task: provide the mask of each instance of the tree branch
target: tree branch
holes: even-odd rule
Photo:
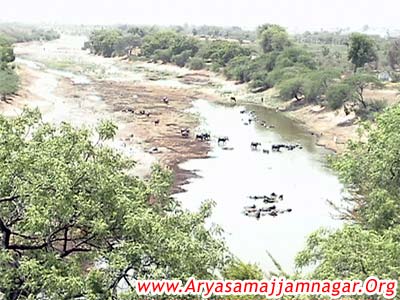
[[[19,198],[19,197],[17,194],[16,196],[12,196],[1,198],[0,199],[0,203],[6,202],[10,202],[15,200]]]

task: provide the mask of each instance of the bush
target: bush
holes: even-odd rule
[[[296,98],[296,100],[300,100],[301,98],[304,94],[304,89],[305,81],[303,78],[299,77],[295,77],[282,82],[278,85],[280,97],[285,100],[291,100],[292,98]]]
[[[14,70],[8,69],[4,69],[6,70],[0,70],[0,92],[1,100],[5,101],[8,95],[9,95],[13,94],[17,92],[19,87],[19,79],[17,74],[16,74]]]
[[[190,57],[192,52],[190,50],[186,50],[181,53],[177,55],[174,55],[171,60],[172,60],[172,62],[180,67],[184,67],[188,61]]]
[[[335,110],[341,107],[346,101],[351,100],[351,96],[353,92],[352,87],[347,84],[341,83],[337,83],[328,88],[326,96],[327,97],[328,105],[331,109]]]
[[[210,67],[210,69],[212,72],[216,72],[216,73],[220,71],[222,67],[222,65],[221,65],[217,62],[213,62]]]
[[[251,87],[249,88],[257,89],[262,88],[267,89],[273,86],[273,85],[270,80],[267,72],[265,71],[260,71],[252,75],[252,80],[249,85]]]
[[[387,106],[388,108],[388,103],[384,100],[371,100],[370,102],[369,100],[367,107],[360,106],[356,111],[356,115],[360,117],[363,120],[374,120],[376,115],[376,114],[382,112]]]
[[[156,61],[160,60],[164,63],[166,63],[171,62],[172,54],[170,49],[157,49],[152,56],[152,59]]]
[[[188,64],[188,68],[192,70],[197,70],[204,69],[205,65],[204,60],[198,57],[192,57],[191,59],[190,57]]]
[[[236,57],[229,62],[224,70],[224,73],[227,78],[240,81],[241,83],[250,81],[251,80],[251,76],[254,71],[254,69],[253,71],[254,65],[249,57],[242,56]]]

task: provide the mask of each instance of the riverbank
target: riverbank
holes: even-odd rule
[[[22,79],[22,89],[12,103],[0,103],[0,112],[13,115],[25,105],[40,108],[46,120],[70,122],[78,126],[94,126],[102,119],[111,119],[119,128],[116,138],[111,145],[137,161],[136,174],[143,177],[148,175],[152,164],[159,162],[171,168],[175,174],[175,182],[174,191],[178,191],[180,186],[196,174],[178,168],[181,163],[191,159],[207,157],[210,147],[209,143],[195,140],[194,135],[200,123],[198,116],[188,113],[195,99],[204,99],[234,104],[229,98],[236,97],[237,105],[250,103],[281,111],[304,126],[316,139],[317,144],[338,152],[344,150],[346,141],[357,137],[357,126],[352,115],[347,116],[341,111],[329,111],[318,106],[301,105],[296,107],[293,102],[283,102],[278,98],[274,89],[255,94],[248,91],[247,84],[239,84],[226,80],[223,76],[204,70],[194,71],[176,66],[124,60],[120,58],[106,58],[92,55],[81,49],[84,38],[75,36],[63,36],[59,40],[43,43],[37,42],[18,44],[15,49],[18,59],[18,70]],[[182,137],[180,132],[181,128],[189,128],[191,133],[189,138]],[[169,104],[163,103],[162,97],[169,97]]]
[[[24,106],[37,107],[41,110],[44,120],[57,123],[63,121],[69,122],[77,126],[95,127],[102,118],[112,120],[118,127],[116,138],[110,145],[136,161],[135,174],[144,178],[148,175],[152,165],[157,162],[174,170],[175,178],[173,192],[180,191],[180,186],[195,174],[179,168],[180,163],[190,159],[207,157],[210,147],[208,143],[195,140],[194,136],[199,123],[198,117],[188,112],[194,99],[213,99],[213,95],[206,94],[186,83],[179,84],[180,78],[173,81],[155,80],[156,76],[164,75],[168,78],[171,74],[136,65],[132,66],[118,59],[108,59],[91,55],[80,49],[81,38],[65,37],[59,40],[45,43],[36,42],[17,45],[15,51],[17,55],[17,70],[21,78],[21,89],[16,97],[8,103],[0,103],[0,113],[11,116],[19,114]],[[186,138],[181,135],[181,128],[188,128],[191,134]],[[169,104],[162,102],[162,97],[168,97]]]
[[[332,111],[327,108],[316,105],[305,104],[297,101],[283,101],[278,97],[276,89],[273,88],[263,92],[257,93],[251,93],[248,88],[247,84],[237,84],[236,82],[227,80],[222,76],[206,70],[196,71],[192,71],[186,68],[182,68],[172,65],[165,65],[151,64],[139,62],[132,62],[131,64],[143,67],[145,64],[153,70],[159,70],[159,72],[179,72],[179,78],[181,83],[196,86],[198,90],[208,95],[212,95],[216,102],[234,104],[230,97],[235,97],[237,105],[244,104],[253,104],[281,112],[282,113],[299,123],[315,137],[316,144],[326,148],[335,152],[342,152],[346,147],[347,141],[358,138],[357,127],[358,129],[358,121],[353,112],[346,116],[343,110]],[[375,98],[387,98],[385,93],[376,92]]]

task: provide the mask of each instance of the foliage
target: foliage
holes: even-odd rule
[[[225,266],[225,267],[222,271],[222,275],[224,279],[235,280],[262,280],[263,276],[263,274],[259,267],[257,265],[249,264],[243,262],[236,259],[233,259],[230,263]]]
[[[5,101],[8,95],[14,94],[18,91],[19,85],[19,77],[15,72],[11,64],[15,59],[13,48],[11,42],[6,38],[0,35],[0,92],[1,100]]]
[[[330,51],[328,47],[327,46],[323,46],[322,49],[322,53],[324,57],[327,57],[329,55]]]
[[[17,92],[19,88],[19,78],[15,71],[10,69],[6,69],[4,70],[0,70],[0,94],[2,101],[6,101],[7,96],[13,94]]]
[[[304,87],[305,83],[304,79],[303,79],[299,77],[295,77],[295,78],[288,79],[282,82],[278,85],[280,92],[279,94],[281,98],[285,99],[290,100],[294,98],[297,100],[301,100],[304,94]]]
[[[396,68],[397,70],[400,66],[400,39],[393,40],[390,44],[388,52],[388,59],[390,67],[395,70]]]
[[[326,96],[328,103],[329,107],[334,110],[339,109],[346,101],[350,101],[352,98],[353,91],[351,86],[347,84],[343,83],[337,83],[332,85],[327,89]]]
[[[12,45],[9,39],[8,39],[4,36],[0,36],[0,70],[3,70],[7,68],[7,65],[15,60],[15,57]]]
[[[356,112],[357,116],[358,116],[362,119],[360,120],[369,120],[374,121],[376,116],[384,110],[384,109],[388,107],[388,102],[383,99],[379,99],[381,100],[369,100],[367,107],[359,107]]]
[[[399,153],[400,133],[400,106],[397,105],[386,110],[376,118],[376,122],[372,126],[365,122],[363,138],[357,141],[350,142],[346,152],[331,158],[331,165],[337,172],[346,189],[347,195],[343,200],[343,206],[336,205],[342,219],[346,220],[347,224],[343,228],[333,231],[329,231],[322,229],[310,235],[305,250],[299,253],[296,260],[298,267],[303,268],[313,267],[312,277],[322,279],[363,279],[372,275],[382,278],[398,279],[400,275],[399,259],[400,255],[400,216],[398,212],[400,208],[400,168]]]
[[[365,88],[370,87],[368,86],[378,88],[382,86],[382,84],[378,79],[376,76],[364,73],[358,73],[351,76],[344,81],[344,83],[349,85],[350,86],[354,89],[353,98],[355,100],[362,104],[363,107],[366,108],[366,103],[364,97],[364,92]]]
[[[198,57],[193,57],[189,59],[188,65],[189,69],[194,70],[199,70],[204,68],[205,66],[204,60]]]
[[[305,50],[298,47],[290,47],[282,51],[276,59],[275,68],[283,68],[296,66],[311,69],[316,69],[316,64],[311,54]]]
[[[113,54],[118,55],[116,56],[121,56],[125,55],[130,56],[133,49],[141,47],[142,41],[142,37],[139,35],[142,33],[138,32],[140,33],[129,33],[124,35],[119,39],[116,42],[113,46],[114,49]]]
[[[254,71],[254,67],[253,69],[254,64],[251,63],[251,59],[249,57],[245,56],[239,56],[234,58],[229,62],[224,70],[224,73],[227,78],[237,80],[241,83],[248,82],[252,79],[252,75]]]
[[[199,48],[198,43],[194,38],[188,37],[178,33],[171,31],[160,31],[148,35],[144,38],[143,43],[141,49],[144,56],[162,60],[164,62],[170,62],[173,56],[177,56],[185,52],[184,56],[194,56],[197,52]]]
[[[312,102],[317,102],[322,99],[330,85],[334,82],[334,80],[338,78],[340,74],[340,72],[334,69],[327,70],[322,70],[312,71],[308,73],[305,77],[304,91],[304,95],[307,101]]]
[[[265,71],[259,71],[253,74],[252,75],[252,80],[250,83],[250,87],[253,88],[257,89],[261,88],[266,89],[271,88],[273,85],[269,76],[267,72]]]
[[[60,34],[56,31],[52,29],[48,29],[42,28],[36,26],[34,27],[27,25],[17,24],[13,23],[7,24],[9,23],[0,24],[0,34],[5,36],[12,42],[19,42],[40,41],[44,41],[42,40],[48,41],[60,38]]]
[[[290,46],[291,45],[288,34],[284,28],[278,25],[274,24],[264,24],[258,28],[258,38],[262,49],[264,53],[276,51],[281,51]]]
[[[368,228],[380,229],[387,228],[399,224],[400,218],[397,212],[400,207],[400,192],[398,188],[400,177],[399,149],[396,145],[400,142],[400,133],[396,129],[400,124],[400,108],[398,105],[380,114],[377,118],[374,126],[370,127],[368,132],[367,141],[365,142],[352,143],[350,149],[333,162],[333,166],[338,172],[344,183],[351,186],[350,192],[354,196],[347,200],[354,206],[352,217],[357,223],[365,224]],[[362,195],[361,198],[356,195]]]
[[[213,62],[218,64],[221,66],[225,66],[231,60],[236,57],[241,56],[246,56],[250,55],[250,50],[240,45],[239,43],[222,40],[214,40],[204,44],[199,51],[198,56],[202,58],[207,61]]]
[[[245,263],[237,259],[233,259],[228,263],[222,271],[221,274],[224,280],[262,280],[264,277],[263,273],[259,267],[255,264],[251,264]],[[235,295],[234,299],[253,300],[260,300],[266,298],[260,295],[243,295],[239,296]],[[228,299],[226,300],[232,299],[232,296],[226,296],[224,297],[215,297],[215,299]]]
[[[94,54],[101,55],[105,57],[111,57],[115,50],[116,45],[121,41],[122,37],[122,31],[115,29],[102,29],[100,30],[96,30],[91,33],[89,39],[89,47]]]
[[[81,297],[88,299],[119,299],[124,295],[116,293],[119,282],[136,278],[154,278],[185,279],[191,276],[207,279],[213,277],[214,270],[223,266],[225,252],[223,243],[215,238],[217,231],[205,229],[204,222],[210,214],[212,203],[206,202],[197,213],[190,213],[184,210],[169,196],[170,174],[159,167],[154,168],[150,180],[144,181],[130,175],[133,162],[126,159],[105,145],[107,139],[112,138],[117,128],[108,122],[102,123],[97,130],[98,142],[94,144],[91,132],[86,129],[76,129],[65,123],[55,127],[42,121],[39,112],[25,110],[22,115],[14,119],[0,118],[0,229],[2,240],[0,248],[0,291],[6,299],[31,299],[41,297],[48,299],[71,299]]]
[[[173,56],[171,60],[173,63],[180,67],[184,67],[189,60],[192,54],[192,51],[190,50],[186,50],[178,54]]]
[[[307,243],[306,248],[297,255],[296,260],[296,264],[298,268],[315,266],[312,276],[314,279],[329,280],[343,279],[364,280],[370,276],[374,275],[380,278],[397,279],[400,274],[400,266],[398,262],[400,255],[400,227],[389,229],[382,233],[372,230],[367,230],[358,225],[347,225],[336,231],[331,231],[320,229],[309,236]]]
[[[366,64],[377,60],[376,45],[373,39],[368,36],[364,34],[358,33],[353,33],[350,37],[348,53],[348,58],[354,66],[354,72],[356,72],[358,68],[362,67]]]

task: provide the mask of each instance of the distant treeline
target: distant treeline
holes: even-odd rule
[[[4,23],[5,24],[0,24],[0,101],[7,101],[8,97],[13,95],[19,90],[19,78],[15,70],[15,65],[14,63],[15,57],[12,43],[35,41],[47,41],[59,38],[60,34],[52,29],[45,29],[33,27],[25,25]]]
[[[0,34],[8,38],[12,43],[18,42],[41,41],[39,40],[46,41],[57,39],[60,37],[60,34],[56,31],[52,29],[47,29],[32,27],[27,25],[13,24],[9,23],[0,24]]]
[[[7,101],[7,97],[17,92],[19,85],[19,80],[18,76],[15,71],[13,63],[15,59],[13,48],[11,42],[5,37],[0,35],[0,101]]]
[[[363,94],[364,87],[380,86],[376,73],[378,66],[380,45],[377,41],[377,37],[358,33],[344,36],[340,34],[322,32],[318,35],[313,34],[321,44],[317,51],[309,45],[298,42],[299,36],[291,37],[283,27],[273,24],[265,24],[258,28],[256,34],[256,42],[246,43],[232,39],[199,36],[192,33],[186,34],[184,30],[161,29],[156,27],[137,27],[127,26],[96,30],[92,32],[84,47],[93,53],[107,57],[115,56],[142,57],[153,62],[172,63],[182,67],[185,66],[191,69],[206,69],[222,73],[229,79],[244,83],[248,83],[253,92],[259,92],[276,86],[283,100],[293,99],[327,105],[333,109],[339,108],[346,104],[348,110],[355,110],[361,115],[368,115],[370,109],[374,110],[381,109],[378,104],[367,107]],[[398,68],[400,61],[399,40],[388,42],[387,59],[393,69]],[[334,51],[326,45],[332,41],[334,36],[342,38],[343,47]]]

